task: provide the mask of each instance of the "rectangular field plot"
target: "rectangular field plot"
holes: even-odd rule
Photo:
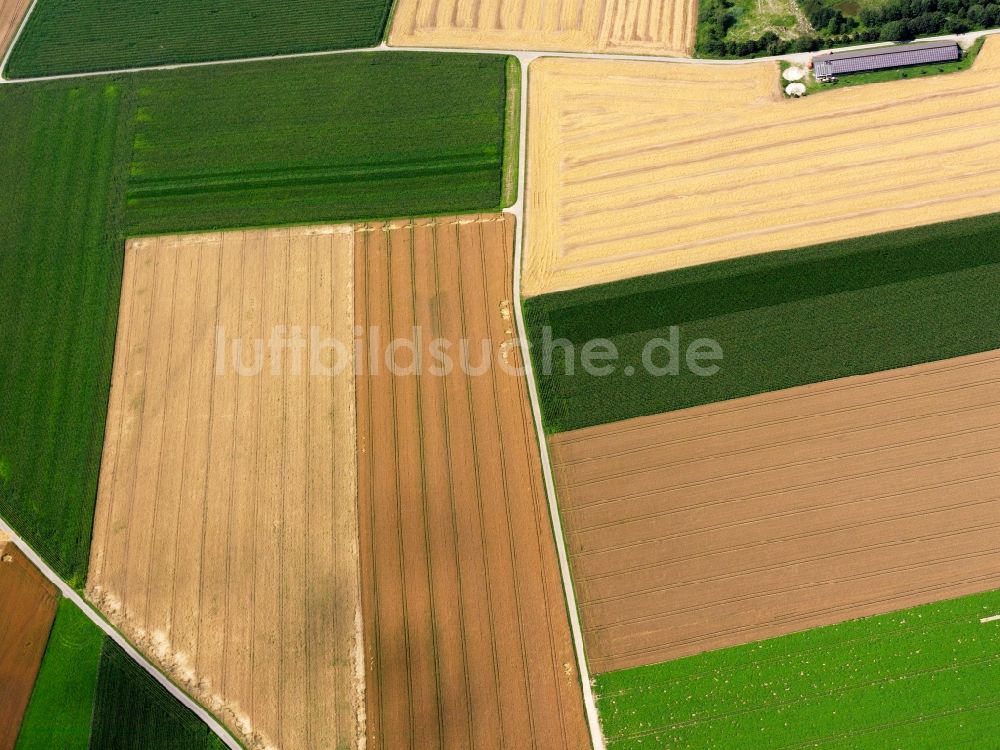
[[[596,52],[689,56],[694,45],[697,4],[691,0],[571,0],[557,3],[536,0],[399,0],[389,35],[389,44],[404,46]]]
[[[883,750],[887,748],[960,748],[988,750],[996,746],[996,728],[1000,723],[1000,703],[994,689],[1000,677],[1000,622],[984,623],[980,621],[1000,612],[1000,591],[992,591],[668,662],[602,675],[596,678],[595,691],[609,750],[737,748],[831,748],[837,750]]]
[[[796,100],[782,97],[776,63],[724,66],[558,59],[542,59],[531,66],[525,295],[541,294],[742,256],[788,249],[996,212],[1000,203],[1000,119],[1000,41],[988,39],[972,69],[955,74],[844,89]]]
[[[175,681],[222,720],[248,747],[324,748],[357,745],[362,694],[356,511],[353,374],[348,351],[338,360],[324,342],[353,340],[353,233],[351,228],[321,226],[131,240],[127,246],[121,311],[87,593],[103,612]]]
[[[561,434],[550,441],[590,661],[595,673],[633,667],[887,611],[1000,587],[1000,352],[994,352],[794,389]]]
[[[7,67],[11,77],[20,78],[139,67],[375,46],[380,42],[392,0],[299,0],[293,4],[266,0],[220,0],[216,2],[184,2],[180,0],[102,0],[82,3],[75,0],[39,0]],[[8,4],[19,5],[18,0],[6,0]]]
[[[578,750],[589,745],[581,695],[524,379],[502,365],[517,366],[517,349],[502,345],[513,338],[512,287],[514,217],[489,215],[364,226],[357,234],[356,323],[364,332],[365,351],[377,353],[358,382],[359,503],[366,645],[368,738],[373,749],[504,747]],[[408,375],[405,351],[397,360],[401,369],[391,373],[381,357],[381,346],[398,337],[413,340],[413,326],[419,326],[425,347],[439,339],[450,342],[453,368],[434,371],[429,362]],[[497,362],[482,372],[484,341]],[[468,368],[461,365],[461,340],[469,341]]]
[[[50,583],[13,543],[7,540],[0,531],[0,611],[3,622],[0,626],[0,733],[0,748],[13,748],[35,683],[57,607],[58,593],[54,585]]]
[[[132,236],[241,227],[356,220],[500,208],[517,159],[516,139],[509,135],[508,89],[510,72],[520,72],[505,56],[428,53],[363,53],[337,56],[193,69],[146,75],[139,80],[134,120],[135,134],[127,190],[127,225]]]

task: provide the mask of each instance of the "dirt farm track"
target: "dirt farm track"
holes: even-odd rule
[[[115,625],[175,681],[224,722],[250,749],[355,747],[362,724],[360,598],[357,554],[353,372],[332,376],[297,363],[295,357],[265,346],[277,326],[315,328],[322,339],[352,340],[353,228],[320,226],[130,240],[127,247],[119,327],[87,593]],[[310,348],[307,355],[328,368],[330,357]],[[232,348],[236,341],[246,348],[237,357]]]
[[[994,352],[825,383],[561,434],[550,440],[590,664],[596,673],[656,662],[872,614],[1000,587],[1000,352]]]
[[[971,69],[959,73],[846,88],[792,100],[780,94],[778,64],[771,62],[741,65],[700,65],[565,59],[537,59],[529,70],[529,126],[524,293],[529,296],[757,253],[781,250],[996,212],[1000,194],[1000,39],[990,37]]]
[[[57,590],[34,566],[15,545],[0,532],[0,657],[0,750],[14,748],[23,715],[27,707],[46,646],[55,613],[58,597]]]
[[[579,750],[589,741],[525,382],[497,366],[481,376],[466,375],[456,355],[455,367],[448,376],[389,374],[384,366],[358,379],[359,515],[365,616],[369,749],[500,747]],[[472,353],[487,339],[496,355],[513,333],[512,287],[513,217],[497,215],[421,221],[391,228],[376,223],[357,235],[356,324],[366,331],[376,325],[384,339],[412,336],[412,326],[419,326],[426,339],[469,340]],[[517,347],[504,348],[511,366],[517,366]]]
[[[697,8],[695,0],[564,0],[557,2],[542,0],[398,0],[388,43],[400,46],[457,47],[509,50],[514,49],[689,56],[693,48]]]

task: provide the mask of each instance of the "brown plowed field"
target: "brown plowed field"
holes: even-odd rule
[[[363,686],[356,504],[356,460],[353,367],[331,375],[332,355],[320,345],[333,337],[349,344],[353,337],[353,227],[307,227],[132,240],[127,245],[120,319],[87,594],[118,627],[177,682],[216,715],[249,747],[315,748],[356,747],[363,730]],[[304,350],[272,349],[269,338],[279,325],[291,336],[297,326],[307,342]],[[242,342],[241,371],[235,365],[234,343]]]
[[[951,597],[1000,587],[1000,352],[994,352],[825,383],[561,434],[550,441],[590,661],[595,673],[631,667]]]
[[[365,330],[366,349],[381,353],[389,339],[412,336],[412,326],[420,326],[424,350],[439,336],[453,342],[454,368],[447,376],[434,375],[425,360],[421,375],[390,374],[383,363],[358,379],[359,506],[367,678],[367,713],[370,747],[386,750],[491,747],[581,750],[589,745],[578,678],[524,379],[494,367],[481,376],[467,376],[459,365],[458,342],[469,338],[472,364],[481,364],[480,341],[492,341],[493,353],[513,335],[511,300],[514,218],[495,215],[419,221],[406,225],[371,224],[357,234],[356,323]],[[378,327],[380,346],[368,327]],[[401,354],[398,361],[404,365],[413,359]]]
[[[0,533],[0,660],[0,750],[11,750],[15,745],[23,716],[31,695],[47,642],[58,600],[58,590],[35,567],[16,546]]]
[[[410,46],[590,52],[688,56],[693,49],[697,16],[697,0],[564,0],[558,3],[545,0],[398,0],[389,37],[391,45]]]
[[[24,18],[26,12],[32,0],[0,0],[0,61],[4,57],[16,34]]]
[[[1000,201],[1000,40],[990,37],[972,68],[959,73],[834,90],[796,100],[782,98],[777,66],[774,62],[732,66],[543,58],[530,65],[530,90],[524,293],[531,296],[736,257],[781,250],[996,212]]]

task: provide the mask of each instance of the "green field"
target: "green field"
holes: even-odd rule
[[[70,600],[61,599],[30,702],[19,733],[16,750],[87,750],[91,745],[91,727],[98,672],[105,636]]]
[[[226,748],[222,742],[197,715],[182,705],[147,672],[137,664],[116,644],[108,638],[104,644],[101,656],[94,709],[91,748],[113,748],[117,750],[211,750]]]
[[[501,208],[504,197],[504,153],[516,162],[516,148],[505,148],[508,60],[505,56],[360,53],[334,57],[187,70],[142,77],[138,92],[135,145],[128,188],[128,232],[135,234],[151,234],[213,228],[436,214]]]
[[[992,750],[997,747],[996,727],[1000,725],[1000,701],[995,688],[1000,680],[1000,622],[981,624],[979,619],[1000,613],[1000,590],[831,626],[664,663],[597,676],[595,691],[609,750],[637,750],[668,747],[672,750],[745,750],[807,748],[854,750],[973,748]]]
[[[60,603],[29,705],[18,736],[16,750],[130,750],[194,750],[224,748],[223,743],[200,718],[181,704],[109,638],[71,601],[63,599]]]
[[[127,140],[128,83],[119,78],[85,85],[56,84],[0,86],[0,117],[5,133],[0,142],[0,244],[0,363],[0,512],[67,582],[82,586],[87,563],[113,351],[123,257],[121,227],[121,156]]]
[[[504,153],[516,162],[518,148],[507,124],[508,58],[502,56],[364,53],[225,68],[197,68],[84,81],[7,85],[0,88],[0,116],[6,135],[0,142],[0,297],[0,393],[0,514],[70,583],[80,587],[85,580],[108,396],[126,234],[133,234],[439,214],[498,209],[512,171]]]
[[[859,374],[868,373],[1000,348],[1000,213],[989,216],[795,250],[743,258],[528,299],[524,307],[547,429],[552,433]],[[710,337],[721,345],[724,355],[719,374],[700,378],[682,365],[678,375],[654,376],[643,368],[641,354],[649,339],[668,336],[670,326],[678,326],[681,355],[693,340]],[[550,326],[552,339],[567,338],[578,350],[589,339],[607,338],[617,346],[622,360],[611,375],[604,377],[569,372],[558,352],[547,375],[541,357],[542,326]],[[627,364],[637,368],[632,378],[624,374]]]
[[[18,78],[218,60],[376,46],[381,41],[392,0],[299,0],[293,4],[265,0],[89,0],[39,0],[8,63],[7,76]]]

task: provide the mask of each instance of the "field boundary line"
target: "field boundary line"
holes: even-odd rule
[[[12,539],[21,551],[38,569],[42,574],[58,588],[61,595],[75,604],[105,635],[113,640],[133,660],[184,706],[194,713],[232,750],[244,750],[243,746],[205,709],[166,677],[117,630],[88,602],[76,591],[60,578],[35,551],[4,519],[0,516],[0,530]]]
[[[540,455],[545,491],[556,549],[578,672],[593,750],[606,750],[606,743],[600,723],[592,681],[586,657],[578,604],[574,592],[567,549],[557,501],[553,471],[544,429],[538,392],[523,313],[522,276],[525,230],[524,210],[527,175],[527,145],[529,74],[529,63],[539,55],[535,53],[515,53],[521,69],[520,115],[517,187],[517,200],[508,210],[516,219],[513,276],[513,306],[518,332],[517,336]]]
[[[620,54],[512,49],[497,49],[411,46],[390,46],[383,43],[375,46],[353,49],[313,51],[217,60],[130,67],[117,69],[9,79],[3,76],[7,61],[38,0],[35,0],[10,48],[0,69],[0,85],[74,79],[217,66],[335,56],[370,52],[397,53],[414,52],[511,56],[518,58],[522,64],[522,87],[526,87],[527,63],[539,57],[628,62],[652,62],[704,66],[736,66],[785,61],[805,65],[813,55],[834,49],[826,49],[811,53],[794,53],[786,55],[731,60],[632,54]],[[972,44],[980,38],[1000,34],[1000,28],[961,34],[954,34],[929,37],[921,41],[947,40]],[[888,42],[835,48],[839,52],[890,46],[895,43]],[[522,96],[522,109],[527,99]]]

